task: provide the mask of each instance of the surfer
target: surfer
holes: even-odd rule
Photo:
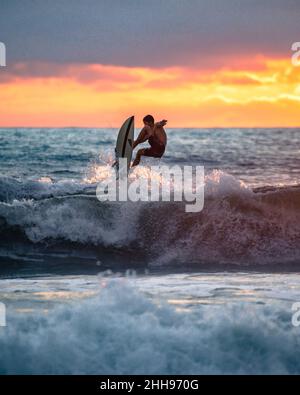
[[[133,149],[138,145],[148,140],[151,148],[145,148],[138,150],[137,154],[132,166],[137,166],[140,162],[142,156],[146,156],[150,157],[161,158],[164,154],[167,142],[167,136],[164,127],[167,123],[167,120],[163,120],[155,123],[154,119],[152,115],[146,115],[143,119],[144,126],[140,133],[138,137],[133,144]]]

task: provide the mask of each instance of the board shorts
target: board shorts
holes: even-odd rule
[[[161,146],[152,147],[144,149],[144,151],[143,155],[146,156],[150,157],[161,158],[163,155],[165,151],[165,146],[161,145]]]

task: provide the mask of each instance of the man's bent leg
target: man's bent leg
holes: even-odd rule
[[[145,149],[142,149],[138,150],[138,151],[136,155],[136,157],[132,165],[132,167],[137,166],[140,162],[142,154],[143,156],[144,154]]]

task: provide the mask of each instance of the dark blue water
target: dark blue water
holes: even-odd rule
[[[106,177],[112,164],[117,129],[0,129],[0,302],[5,303],[7,311],[7,327],[0,327],[0,373],[90,373],[95,374],[200,373],[300,373],[298,353],[300,329],[292,324],[292,305],[300,300],[300,162],[299,129],[226,129],[204,130],[191,129],[169,130],[167,150],[161,164],[205,165],[205,206],[201,213],[186,213],[181,205],[170,202],[109,204],[98,202],[95,194],[97,183]],[[146,166],[157,163],[151,160],[141,163]]]
[[[200,129],[168,130],[168,143],[166,153],[160,163],[172,165],[203,165],[205,169],[205,204],[202,213],[188,214],[179,206],[168,202],[153,205],[144,203],[104,204],[96,199],[95,193],[98,182],[108,176],[114,159],[114,146],[117,134],[116,129],[0,129],[1,158],[0,193],[0,222],[2,233],[1,249],[4,267],[11,268],[10,262],[20,261],[22,268],[27,266],[23,263],[38,260],[42,264],[33,266],[37,270],[58,263],[57,258],[51,258],[59,252],[63,266],[76,262],[82,270],[100,261],[108,268],[116,266],[136,267],[153,266],[199,267],[216,265],[279,265],[284,268],[298,263],[300,246],[299,241],[299,190],[298,185],[300,174],[299,129]],[[146,159],[141,165],[157,164],[158,159]],[[135,169],[129,177],[144,171],[142,166]]]
[[[163,162],[170,163],[195,164],[204,165],[207,170],[218,169],[227,172],[252,185],[298,184],[300,175],[300,146],[299,141],[300,129],[177,129],[168,131],[168,145]],[[52,177],[56,180],[69,178],[80,179],[85,175],[90,161],[97,158],[99,154],[107,151],[113,153],[117,133],[117,129],[0,129],[1,176],[12,176],[21,178],[28,177],[36,179],[42,176]]]

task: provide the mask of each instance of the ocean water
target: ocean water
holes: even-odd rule
[[[300,301],[300,129],[168,129],[168,145],[163,160],[147,159],[141,164],[200,165],[205,166],[205,199],[203,212],[186,214],[183,204],[169,202],[151,203],[140,202],[112,203],[98,201],[95,194],[97,183],[108,176],[114,159],[113,151],[117,129],[25,129],[0,129],[0,302],[6,306],[6,327],[0,327],[0,374],[23,373],[162,374],[263,373],[299,374],[300,327],[293,325],[293,304]],[[143,176],[144,168],[140,166],[131,173],[130,180]]]

